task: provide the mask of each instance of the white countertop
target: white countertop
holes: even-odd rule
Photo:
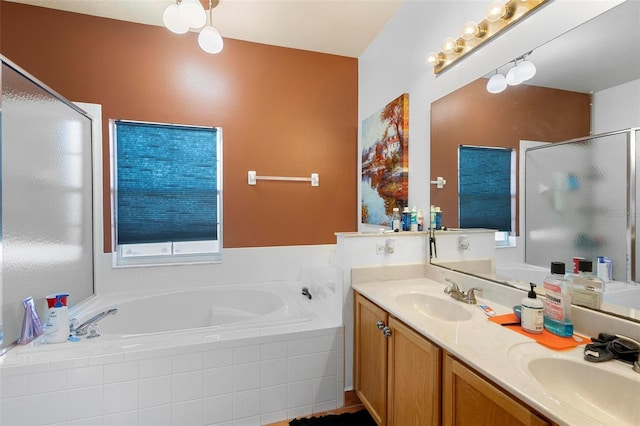
[[[443,292],[445,285],[426,278],[354,284],[353,288],[417,331],[491,380],[551,420],[561,425],[578,425],[583,426],[608,424],[621,425],[620,419],[611,418],[611,422],[597,420],[557,398],[545,389],[529,372],[526,366],[530,357],[555,357],[567,358],[575,362],[595,365],[584,360],[583,355],[584,345],[565,351],[555,351],[542,346],[530,338],[489,321],[486,315],[475,305],[470,305],[455,301]],[[472,314],[471,320],[455,322],[436,319],[412,309],[402,308],[395,299],[395,295],[408,292],[417,292],[439,297],[458,303]],[[630,365],[617,361],[609,361],[596,366],[614,374],[623,375],[638,383],[638,387],[627,391],[640,395],[640,374],[633,372]],[[487,304],[499,315],[512,312],[512,308],[496,304],[478,296],[483,293],[476,293],[478,304]]]

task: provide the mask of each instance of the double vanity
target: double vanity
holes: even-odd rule
[[[452,298],[444,289],[452,284],[439,279],[412,278],[386,281],[353,280],[354,304],[355,389],[358,396],[379,425],[399,426],[504,424],[515,425],[640,425],[640,374],[633,371],[631,365],[616,361],[590,363],[583,359],[584,343],[570,350],[556,351],[536,343],[533,339],[488,320],[488,316],[476,305]],[[482,292],[476,292],[477,303],[490,306],[497,315],[511,313],[513,304],[524,293],[486,282]],[[460,289],[466,291],[472,286],[461,282]],[[606,332],[619,332],[615,330],[600,330]]]

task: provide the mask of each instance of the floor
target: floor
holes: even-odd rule
[[[346,391],[345,394],[345,405],[341,408],[320,413],[315,413],[311,416],[317,417],[318,416],[332,414],[339,414],[349,412],[353,412],[361,410],[364,407],[360,401],[353,391]],[[289,426],[289,420],[279,422],[270,424],[265,426]]]

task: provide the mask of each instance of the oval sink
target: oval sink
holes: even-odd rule
[[[409,309],[413,309],[426,316],[436,319],[447,321],[465,321],[471,319],[472,315],[462,306],[462,302],[453,302],[436,297],[420,293],[406,293],[395,297],[396,301],[402,308]]]
[[[559,400],[570,405],[604,424],[617,425],[640,425],[640,374],[637,378],[629,365],[629,377],[609,371],[600,367],[596,364],[588,364],[564,358],[538,358],[530,361],[528,365],[528,369],[535,379],[550,393]]]

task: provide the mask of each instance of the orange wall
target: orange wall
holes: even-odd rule
[[[108,119],[123,119],[223,127],[223,194],[224,246],[228,248],[335,243],[334,232],[357,230],[357,59],[227,39],[223,52],[210,56],[199,49],[196,33],[176,35],[163,28],[53,10],[3,1],[0,25],[1,53],[69,100],[102,104],[103,118],[103,177],[105,230],[110,228]],[[247,170],[256,170],[258,175],[309,176],[313,172],[319,173],[320,187],[311,187],[310,183],[258,181],[256,186],[247,185]],[[104,244],[105,253],[111,250],[111,236],[106,234]]]
[[[496,94],[491,94],[486,91],[486,79],[479,79],[432,103],[431,108],[431,175],[433,179],[438,176],[444,177],[447,182],[443,189],[431,188],[431,204],[441,207],[443,212],[443,226],[458,227],[458,145],[469,145],[514,148],[518,153],[520,140],[558,142],[589,135],[590,127],[590,110],[591,96],[587,94],[526,85],[510,86],[503,92]]]

